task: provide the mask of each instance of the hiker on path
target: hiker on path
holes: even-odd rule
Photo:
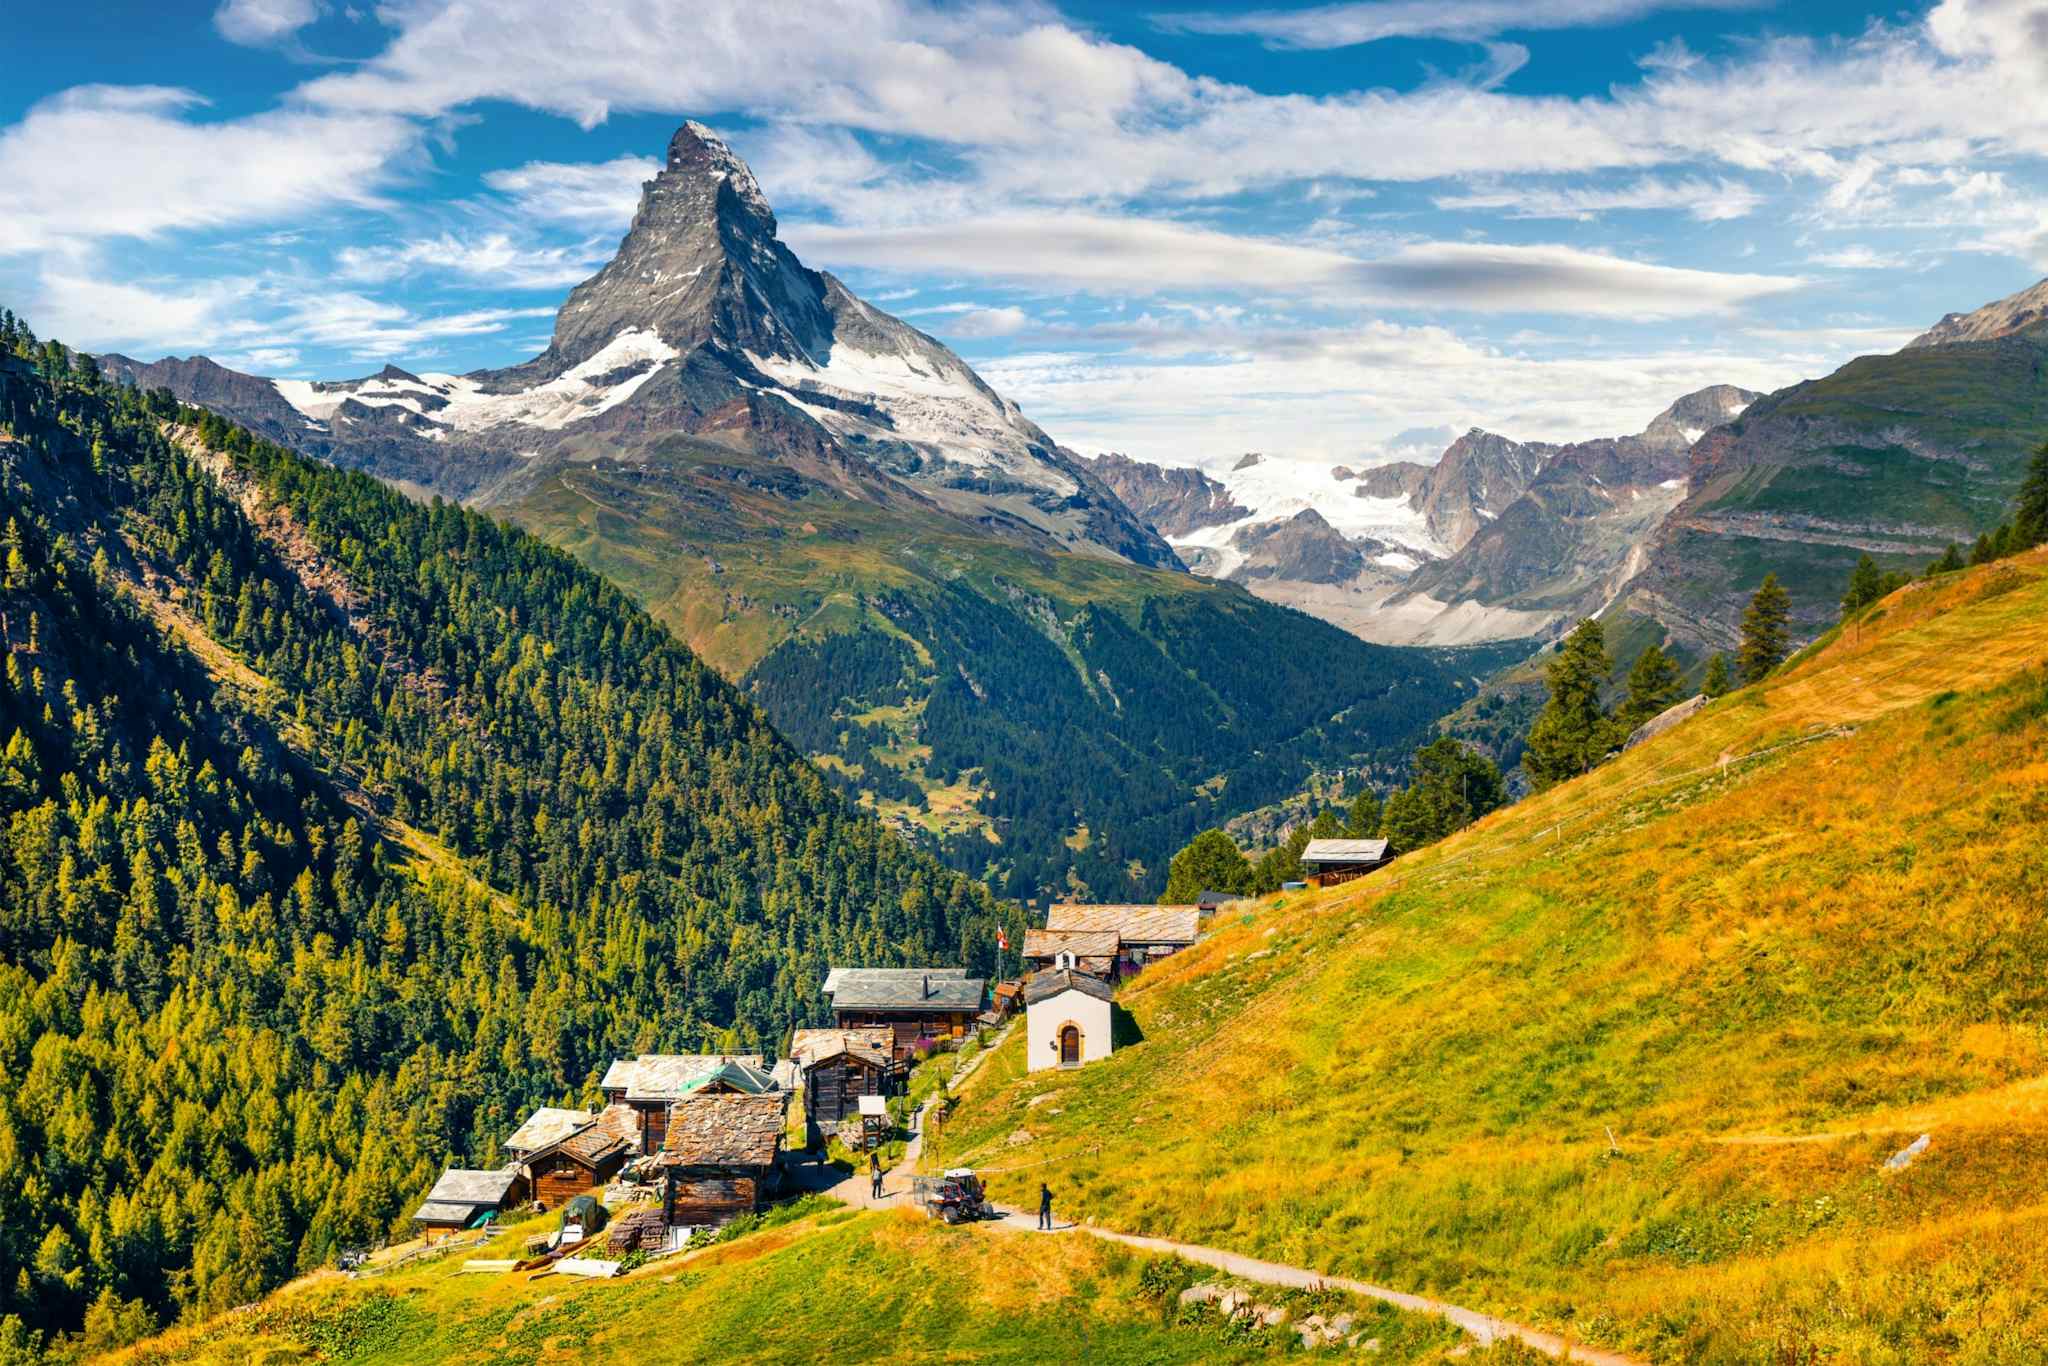
[[[872,1192],[872,1198],[879,1200],[883,1194],[883,1175],[878,1153],[870,1152],[870,1169]]]
[[[1039,1215],[1038,1230],[1043,1231],[1052,1231],[1052,1195],[1048,1186],[1042,1181],[1039,1197]]]

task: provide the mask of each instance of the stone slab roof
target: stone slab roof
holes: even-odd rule
[[[1063,903],[1054,905],[1049,909],[1047,930],[1072,932],[1115,932],[1125,946],[1160,944],[1182,946],[1194,943],[1199,935],[1200,909],[1196,906],[1166,906],[1139,904],[1106,904],[1102,905]]]
[[[835,968],[831,998],[834,1010],[876,1010],[906,1012],[979,1012],[985,992],[985,980],[961,976],[962,970],[911,968]]]
[[[773,1165],[782,1141],[787,1114],[782,1094],[755,1095],[722,1093],[693,1095],[676,1103],[670,1111],[662,1158],[668,1165],[765,1167]]]

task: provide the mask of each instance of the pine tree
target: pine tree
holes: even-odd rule
[[[1506,787],[1498,768],[1477,751],[1447,735],[1416,751],[1410,786],[1388,798],[1380,832],[1395,852],[1406,852],[1440,840],[1506,802]]]
[[[1790,597],[1772,572],[1768,574],[1751,600],[1742,621],[1742,639],[1737,662],[1740,678],[1745,685],[1754,684],[1770,674],[1786,657],[1789,647]]]
[[[2009,550],[2014,553],[2031,548],[2048,540],[2048,443],[2044,443],[2034,454],[2030,462],[2027,475],[2018,493],[2014,510]]]
[[[1240,892],[1251,889],[1251,868],[1234,842],[1222,829],[1208,829],[1199,834],[1170,860],[1168,883],[1160,904],[1190,904],[1205,890]]]
[[[1708,697],[1720,697],[1727,693],[1731,683],[1727,659],[1724,653],[1717,652],[1709,661],[1704,676],[1702,690]]]
[[[1875,562],[1868,553],[1864,553],[1859,559],[1850,577],[1847,588],[1841,602],[1842,618],[1846,620],[1879,599],[1884,593],[1883,579]]]
[[[1522,765],[1538,791],[1590,770],[1612,749],[1619,738],[1616,724],[1601,705],[1600,688],[1612,665],[1605,647],[1603,629],[1597,621],[1586,619],[1571,633],[1548,668],[1549,698],[1530,731]]]
[[[1964,567],[1964,560],[1956,543],[1950,542],[1946,548],[1943,555],[1929,565],[1925,577],[1932,578],[1938,575],[1957,571]]]
[[[1624,729],[1630,731],[1664,711],[1678,701],[1681,687],[1681,676],[1677,663],[1654,642],[1643,650],[1631,668],[1627,681],[1627,697],[1619,718]]]
[[[1352,800],[1348,809],[1345,825],[1345,836],[1352,838],[1369,838],[1377,836],[1383,814],[1383,803],[1375,791],[1368,786]]]

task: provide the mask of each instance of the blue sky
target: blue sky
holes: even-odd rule
[[[1530,439],[1636,430],[1673,396],[1710,382],[1773,388],[1898,344],[1939,317],[2030,285],[2048,269],[2048,24],[2040,5],[1978,0],[1890,8],[1707,0],[1361,0],[1357,3],[966,4],[455,0],[230,0],[222,4],[13,6],[0,22],[0,296],[48,336],[146,358],[199,351],[257,373],[335,379],[381,367],[458,371],[519,361],[543,347],[560,297],[608,256],[678,119],[711,123],[751,162],[799,254],[952,345],[1063,442],[1174,463],[1217,462],[1245,450],[1315,461],[1430,457],[1471,424]]]

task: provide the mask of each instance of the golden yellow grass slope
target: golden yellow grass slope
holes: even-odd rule
[[[1025,1199],[1046,1178],[1068,1211],[1120,1229],[1193,1240],[1435,1294],[1671,1362],[2048,1360],[2048,556],[2038,554],[1905,589],[1762,685],[1727,697],[1667,735],[1360,882],[1224,918],[1205,942],[1127,987],[1119,998],[1141,1039],[1101,1066],[1025,1078],[1019,1043],[990,1060],[951,1121],[936,1158],[985,1166],[1000,1198]],[[1930,1144],[1902,1171],[1882,1164],[1924,1132]]]

